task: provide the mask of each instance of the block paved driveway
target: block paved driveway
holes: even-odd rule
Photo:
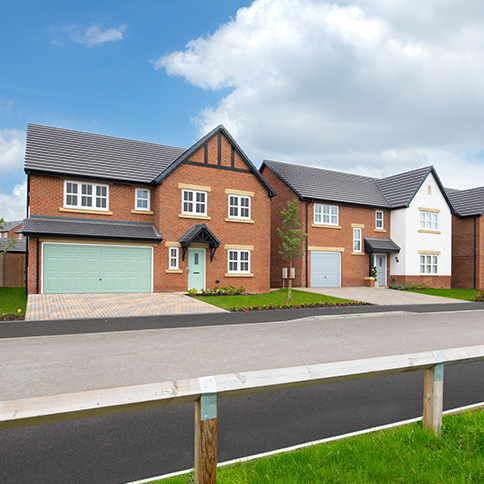
[[[53,294],[29,295],[25,320],[32,321],[66,319],[129,317],[146,316],[220,313],[226,311],[192,298],[181,293],[156,293],[142,294]]]
[[[353,287],[319,288],[311,287],[309,288],[296,288],[294,289],[310,292],[322,294],[330,296],[371,303],[377,305],[405,305],[428,304],[446,304],[465,303],[466,301],[455,299],[428,295],[406,291],[400,291],[387,288],[373,287]]]

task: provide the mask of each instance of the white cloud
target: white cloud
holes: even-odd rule
[[[77,43],[86,45],[89,47],[102,44],[111,41],[118,41],[123,39],[123,33],[126,29],[126,25],[121,25],[115,28],[111,28],[104,30],[101,29],[99,25],[93,25],[83,30],[79,25],[68,25],[63,28],[63,30],[69,33],[71,40]]]
[[[25,132],[21,130],[9,129],[0,130],[0,177],[2,173],[13,172],[23,166],[25,150]]]
[[[26,182],[16,185],[11,194],[11,195],[0,193],[0,217],[7,221],[24,219],[26,216],[26,200],[27,184]]]
[[[350,3],[331,3],[318,0],[255,0],[251,6],[239,9],[234,19],[219,27],[213,34],[189,41],[185,49],[159,58],[154,63],[156,69],[164,68],[170,76],[181,76],[192,85],[205,89],[229,89],[216,106],[207,106],[195,119],[201,135],[223,122],[253,159],[269,158],[375,175],[393,173],[433,163],[439,173],[441,165],[454,172],[450,181],[464,183],[464,178],[484,185],[484,160],[473,153],[483,153],[484,101],[484,10],[480,1],[421,0],[354,0]],[[474,177],[467,176],[459,166],[474,167]]]

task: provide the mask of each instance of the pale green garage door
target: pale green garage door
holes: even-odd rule
[[[106,246],[86,244],[65,244],[43,243],[43,251],[42,292],[47,294],[66,293],[127,293],[152,292],[152,247],[131,247],[107,245]]]

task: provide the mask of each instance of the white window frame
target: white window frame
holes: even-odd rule
[[[383,230],[384,228],[384,212],[382,211],[376,211],[375,214],[375,228],[379,230]]]
[[[353,252],[363,252],[362,247],[362,229],[360,228],[353,228]]]
[[[109,211],[109,185],[78,181],[64,180],[64,208],[78,209],[81,210]],[[98,200],[105,200],[106,204],[106,207],[96,207]],[[89,198],[91,201],[91,205],[83,205],[82,202],[83,198]],[[76,192],[67,192],[68,184],[76,187]],[[82,194],[83,187],[90,187],[91,194]],[[76,197],[76,203],[68,203],[68,196]],[[107,195],[101,195],[97,194],[98,188],[102,190],[105,189]]]
[[[135,210],[140,211],[150,211],[150,206],[151,190],[146,188],[141,188],[137,187],[139,188],[135,188]],[[147,201],[147,207],[140,207],[137,202],[145,202],[143,201]],[[143,198],[139,196],[139,192],[146,192],[147,197]]]
[[[169,265],[168,263],[169,270],[179,270],[179,247],[169,247]]]
[[[250,261],[251,257],[250,250],[242,250],[230,249],[227,256],[228,258],[228,263],[227,267],[230,274],[250,274]],[[247,259],[242,260],[242,254],[247,254]],[[246,268],[242,268],[243,264]],[[235,258],[233,257],[235,254]]]
[[[228,218],[232,219],[251,220],[251,197],[249,196],[238,195],[232,194],[228,194]],[[246,206],[242,206],[242,199],[246,200],[249,204]],[[247,211],[247,215],[242,215],[242,210]],[[231,213],[232,208],[235,214]],[[230,203],[234,201],[236,203]]]
[[[420,229],[424,230],[428,230],[439,231],[439,217],[437,212],[433,212],[420,210],[419,213],[419,225]]]
[[[182,214],[188,215],[199,216],[207,216],[208,192],[204,191],[195,190],[187,189],[182,189]],[[197,202],[197,194],[204,194],[205,202]],[[204,212],[196,212],[197,204],[203,205]],[[185,210],[185,203],[189,203],[192,204],[192,210]],[[185,194],[190,193],[192,194],[192,200],[185,200]]]
[[[430,254],[420,254],[420,274],[431,274],[438,275],[438,255]]]
[[[314,224],[338,226],[339,224],[339,207],[336,205],[318,204],[314,204]]]

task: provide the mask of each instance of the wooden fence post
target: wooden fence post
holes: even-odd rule
[[[195,484],[216,484],[217,459],[217,397],[216,386],[214,377],[199,378],[201,390],[201,396],[195,405]]]
[[[429,369],[424,369],[424,397],[423,420],[423,427],[431,429],[436,436],[440,436],[442,428],[443,400],[443,382],[444,360],[440,351],[433,351],[437,364]]]

